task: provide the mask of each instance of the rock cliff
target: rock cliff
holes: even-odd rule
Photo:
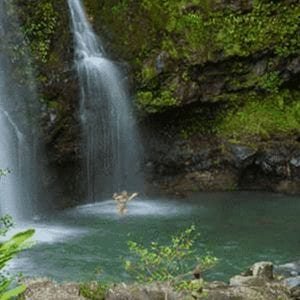
[[[299,193],[300,168],[300,129],[299,80],[300,76],[299,35],[300,4],[298,0],[272,1],[263,0],[166,1],[149,1],[85,0],[89,18],[97,32],[102,38],[109,54],[124,71],[124,77],[128,82],[139,118],[146,151],[144,168],[146,172],[150,190],[157,188],[180,193],[203,190],[260,189]],[[65,177],[60,194],[68,195],[77,190],[79,176],[69,174],[80,174],[80,134],[78,124],[78,83],[73,66],[72,38],[69,25],[69,13],[65,1],[42,0],[36,5],[34,1],[14,0],[20,9],[20,17],[28,43],[32,51],[39,81],[40,98],[44,105],[41,119],[44,126],[44,135],[53,175],[49,180],[49,186],[56,186],[55,173],[63,172]],[[66,196],[66,202],[74,196]]]

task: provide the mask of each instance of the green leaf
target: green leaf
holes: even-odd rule
[[[26,288],[26,286],[25,285],[21,285],[17,287],[6,292],[1,295],[0,296],[0,300],[9,300],[13,298],[18,296],[24,292],[25,292]]]

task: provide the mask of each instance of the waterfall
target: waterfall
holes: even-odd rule
[[[35,89],[32,78],[29,74],[30,72],[30,62],[24,50],[24,39],[13,11],[13,7],[10,1],[0,1],[0,113],[0,169],[4,170],[5,175],[0,177],[0,211],[1,215],[8,214],[19,220],[24,219],[35,213],[35,205],[37,201],[38,189],[38,177],[37,172],[38,168],[37,157],[37,129],[36,117],[38,114],[36,107],[38,101],[35,94]],[[22,46],[22,51],[18,52]]]
[[[68,0],[72,22],[72,30],[74,35],[75,53],[75,59],[80,85],[81,94],[80,111],[80,119],[82,135],[82,151],[84,158],[83,170],[84,178],[83,183],[85,187],[87,200],[91,202],[96,201],[99,196],[110,195],[114,192],[124,190],[141,190],[142,181],[141,174],[139,174],[141,145],[139,140],[134,117],[130,105],[130,101],[121,74],[113,62],[108,59],[100,41],[93,31],[88,21],[80,0]]]

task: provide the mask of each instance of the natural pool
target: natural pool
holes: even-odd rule
[[[26,276],[40,276],[53,278],[60,281],[78,281],[93,280],[97,278],[111,280],[129,280],[123,268],[123,258],[128,255],[127,240],[133,240],[146,245],[152,241],[165,242],[173,235],[194,224],[201,235],[197,247],[199,254],[206,249],[219,258],[219,263],[206,277],[210,279],[227,280],[232,275],[237,274],[256,261],[265,260],[270,260],[277,264],[300,259],[300,198],[266,193],[242,192],[232,193],[202,193],[185,200],[139,199],[132,201],[129,206],[129,212],[124,218],[117,215],[114,200],[109,200],[64,211],[44,218],[40,221],[30,225],[37,229],[36,237],[37,243],[33,248],[21,254],[11,266],[11,271],[21,272]]]

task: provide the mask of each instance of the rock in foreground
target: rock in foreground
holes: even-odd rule
[[[87,298],[80,296],[79,285],[75,283],[59,284],[49,279],[45,278],[36,279],[28,280],[24,283],[28,286],[24,296],[25,300],[83,300]]]
[[[300,299],[300,285],[296,284],[289,284],[286,279],[277,279],[273,273],[273,264],[269,262],[260,262],[255,264],[247,271],[242,275],[237,275],[230,279],[230,283],[226,284],[222,282],[209,282],[204,284],[203,289],[192,291],[177,292],[166,283],[155,283],[147,285],[139,284],[125,285],[127,284],[120,284],[112,286],[106,291],[105,296],[99,297],[99,299],[108,300],[188,300],[198,299],[219,300],[292,300],[296,300]],[[47,279],[38,279],[25,282],[28,287],[25,293],[25,299],[30,300],[81,300],[87,299],[80,294],[80,288],[78,284],[73,283],[59,284]]]

